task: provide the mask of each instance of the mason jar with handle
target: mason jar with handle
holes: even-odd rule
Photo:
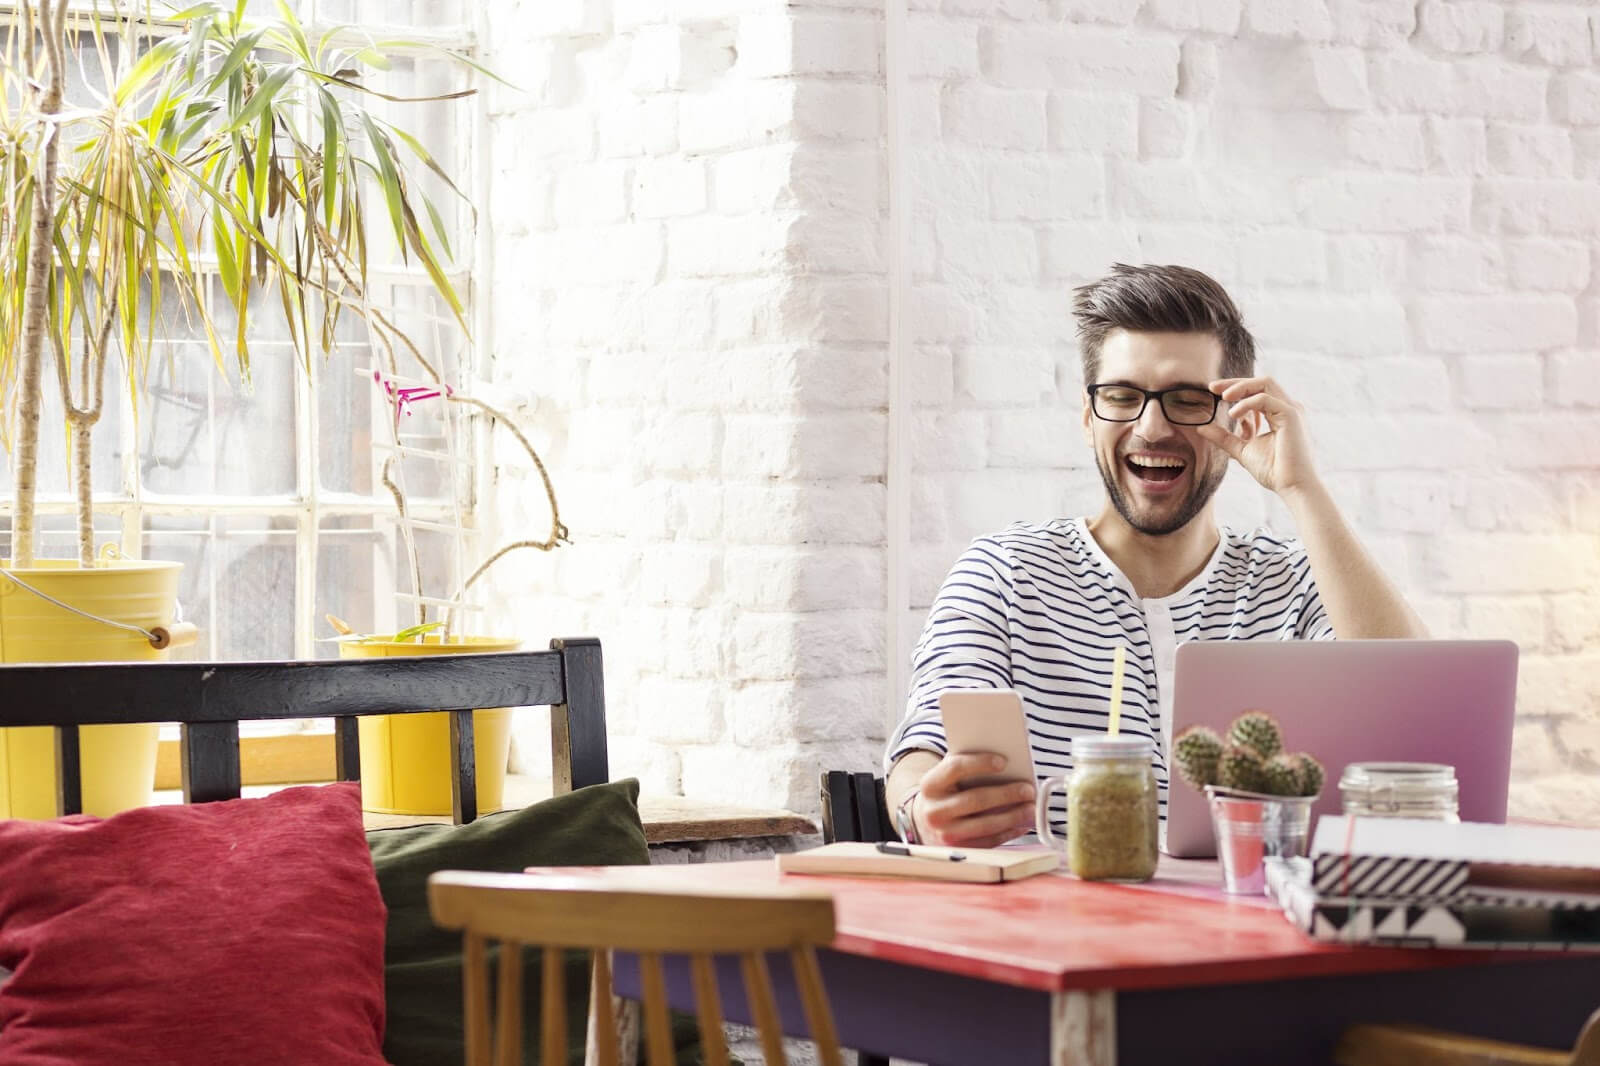
[[[1070,872],[1085,880],[1136,882],[1149,880],[1155,874],[1158,856],[1158,790],[1152,763],[1153,743],[1147,738],[1128,736],[1083,736],[1072,738],[1073,772],[1040,781],[1036,799],[1036,829],[1042,842],[1065,851]],[[1068,812],[1065,842],[1054,833],[1049,820],[1049,798],[1058,787],[1066,793]]]

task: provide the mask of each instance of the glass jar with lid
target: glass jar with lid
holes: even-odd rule
[[[1053,788],[1062,787],[1067,795],[1066,851],[1068,868],[1081,879],[1136,882],[1148,880],[1155,875],[1158,855],[1158,790],[1152,763],[1153,743],[1145,737],[1080,736],[1072,739],[1073,770],[1070,774],[1041,782],[1037,798],[1039,835],[1047,843],[1056,844],[1048,819],[1048,799]]]
[[[1452,766],[1442,764],[1399,762],[1349,763],[1338,782],[1346,815],[1427,819],[1451,822],[1458,821],[1458,783]]]

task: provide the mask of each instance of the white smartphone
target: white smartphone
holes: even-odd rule
[[[1021,696],[1013,689],[955,689],[940,693],[939,704],[949,751],[958,754],[981,753],[998,753],[1006,758],[1005,768],[995,775],[971,779],[966,787],[1013,782],[1035,783],[1036,777]]]

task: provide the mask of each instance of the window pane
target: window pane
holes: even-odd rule
[[[146,558],[173,561],[183,564],[179,582],[178,599],[179,612],[183,620],[194,623],[199,630],[196,644],[173,652],[176,658],[204,660],[219,658],[212,608],[216,576],[213,570],[213,541],[208,520],[197,517],[147,516],[144,521],[143,553]]]
[[[461,22],[463,17],[463,7],[459,0],[316,0],[317,15],[320,20],[358,25],[374,23],[389,25],[404,25],[425,28],[432,26],[447,26]]]
[[[396,577],[392,528],[378,528],[372,516],[345,516],[327,518],[320,525],[316,588],[317,602],[315,629],[319,637],[334,635],[323,615],[332,613],[358,633],[393,632],[402,627],[397,624],[394,594]],[[320,659],[338,656],[337,644],[318,640],[316,654]]]
[[[40,514],[37,518],[36,559],[76,559],[78,555],[75,514]],[[107,543],[120,543],[120,524],[115,516],[96,513],[94,520],[96,549]],[[14,516],[0,514],[0,559],[9,560],[13,557],[12,533]]]

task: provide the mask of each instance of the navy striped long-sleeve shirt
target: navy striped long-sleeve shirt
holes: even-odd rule
[[[1118,642],[1125,646],[1121,731],[1153,739],[1162,820],[1166,811],[1171,695],[1176,644],[1195,639],[1333,639],[1334,633],[1317,592],[1305,552],[1298,542],[1261,529],[1242,534],[1222,527],[1218,546],[1202,571],[1181,590],[1164,598],[1142,598],[1100,547],[1082,519],[1059,519],[1043,524],[1019,523],[973,542],[950,571],[932,607],[917,646],[906,715],[888,742],[885,767],[912,749],[947,750],[937,700],[942,691],[954,688],[1014,688],[1022,695],[1037,774],[1044,778],[1071,770],[1070,737],[1103,733],[1107,727],[1113,658]],[[1065,822],[1064,801],[1058,791],[1052,802],[1052,822]]]

